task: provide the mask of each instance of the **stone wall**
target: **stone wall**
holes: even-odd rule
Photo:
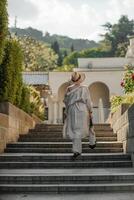
[[[16,142],[21,134],[27,134],[29,130],[29,129],[34,128],[35,124],[37,123],[41,123],[41,119],[40,121],[37,117],[35,121],[35,119],[26,113],[22,110],[16,107],[10,103],[6,102],[7,103],[0,103],[0,152],[3,152],[4,148],[5,148],[7,143],[14,142]]]
[[[128,107],[128,105],[122,105],[116,113],[114,114],[113,115],[111,119],[111,124],[114,131],[117,135],[118,141],[124,142],[123,143],[123,148],[125,153],[129,153],[134,154],[134,103],[133,105]]]

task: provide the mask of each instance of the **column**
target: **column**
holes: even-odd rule
[[[58,112],[57,107],[57,101],[54,101],[54,119],[53,123],[56,124],[57,124],[57,110]]]

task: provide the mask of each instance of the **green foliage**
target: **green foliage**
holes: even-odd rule
[[[21,98],[21,103],[20,108],[22,109],[29,114],[34,114],[40,118],[40,119],[44,120],[44,106],[42,102],[41,101],[41,97],[39,92],[32,86],[28,86],[23,84],[22,91],[22,97],[24,98]]]
[[[74,53],[74,48],[73,43],[70,48],[72,53],[73,51]]]
[[[64,65],[71,65],[78,66],[77,59],[80,58],[96,58],[107,57],[109,56],[109,52],[107,51],[105,51],[100,48],[91,48],[93,49],[89,49],[83,50],[79,52],[75,51],[70,54],[66,57],[65,58],[63,62]]]
[[[130,104],[130,105],[134,104],[134,92],[130,93],[128,93],[122,96],[115,96],[111,97],[111,112],[113,113],[117,111],[120,105],[124,103],[125,104]]]
[[[122,96],[115,96],[111,97],[111,111],[112,113],[117,111],[119,106],[124,103],[127,104],[134,104],[134,67],[129,65],[126,65],[125,67],[126,71],[125,71],[123,79],[121,83],[121,87],[123,87],[124,91],[125,94]]]
[[[125,57],[126,55],[127,50],[128,48],[129,42],[126,42],[118,44],[116,52],[116,56],[119,57]]]
[[[85,39],[73,39],[69,37],[65,36],[58,35],[54,34],[55,35],[51,35],[47,31],[44,37],[42,31],[39,31],[35,29],[31,28],[22,29],[18,28],[10,28],[10,31],[13,33],[17,33],[18,36],[29,36],[36,39],[37,40],[42,41],[49,44],[50,45],[56,41],[58,42],[60,49],[63,48],[70,51],[70,48],[73,43],[73,45],[75,50],[77,51],[81,51],[83,49],[87,49],[96,47],[100,46],[95,41],[91,40],[92,41]]]
[[[105,43],[109,43],[111,47],[111,56],[122,56],[126,54],[126,51],[125,44],[128,43],[128,36],[134,35],[134,20],[129,20],[127,16],[123,15],[119,20],[117,24],[113,24],[113,25],[109,23],[109,22],[102,26],[105,28],[106,32],[104,35],[102,35],[104,38],[103,42]]]
[[[126,94],[125,93],[122,103],[130,104],[130,105],[134,104],[134,92]]]
[[[77,59],[79,56],[80,58],[80,53],[75,51],[71,53],[67,56],[65,58],[63,61],[63,65],[71,65],[78,66]]]
[[[110,100],[111,104],[111,112],[113,113],[117,111],[119,106],[122,104],[123,98],[122,96],[112,96]]]
[[[124,74],[123,81],[122,79],[121,85],[125,93],[129,93],[134,92],[134,67],[129,65],[127,65],[125,66],[126,70]]]
[[[20,108],[29,114],[31,114],[32,110],[31,108],[30,97],[30,90],[28,86],[23,84],[22,89],[22,97],[21,95],[22,98],[21,99]]]
[[[17,41],[13,40],[7,40],[5,47],[5,52],[3,60],[1,65],[0,66],[0,101],[8,101],[16,105],[18,105],[20,104],[21,94],[22,76],[22,53],[19,45]]]
[[[58,54],[60,53],[59,43],[56,41],[54,41],[51,45],[51,47],[57,55]]]
[[[18,40],[22,48],[24,55],[24,66],[25,66],[24,70],[27,71],[46,71],[55,69],[57,65],[56,66],[58,56],[54,53],[54,51],[43,43],[36,40],[30,37],[19,37]]]
[[[31,113],[33,113],[37,116],[43,120],[44,120],[45,115],[44,114],[44,105],[41,101],[41,99],[40,92],[35,89],[34,87],[30,86],[29,85],[30,97],[31,111]]]
[[[21,49],[19,44],[17,40],[16,40],[11,39],[6,41],[5,47],[4,51],[5,51],[3,60],[1,65],[0,66],[0,102],[6,101],[10,102],[18,107],[22,109],[26,112],[30,114],[34,113],[34,114],[43,119],[44,115],[44,107],[41,101],[39,92],[36,91],[33,87],[29,87],[23,84],[22,77],[22,72],[23,58]]]
[[[73,65],[63,65],[65,66],[57,67],[56,70],[53,71],[64,72],[72,72],[74,67],[76,66]]]
[[[8,29],[8,21],[7,6],[7,0],[1,0],[0,3],[0,64],[2,61],[4,51],[5,41],[7,35]]]
[[[63,59],[62,52],[63,51],[60,51],[59,43],[56,41],[54,41],[51,46],[51,47],[58,56],[57,63],[58,66],[62,66]]]

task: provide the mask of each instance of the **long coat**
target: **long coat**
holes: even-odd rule
[[[83,138],[88,136],[89,134],[89,112],[92,112],[92,108],[91,103],[89,91],[87,87],[85,86],[79,86],[69,91],[67,91],[65,95],[64,101],[66,108],[65,110],[66,118],[63,129],[63,137],[66,138],[74,139],[75,138]]]

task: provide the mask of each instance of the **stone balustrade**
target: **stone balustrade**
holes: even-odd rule
[[[41,120],[34,116],[34,117],[31,116],[26,113],[22,110],[16,107],[10,103],[6,102],[4,103],[0,103],[0,153],[3,152],[4,148],[5,148],[7,143],[16,142],[21,134],[27,134],[29,129],[35,127],[35,124],[43,122]]]
[[[123,148],[125,153],[130,153],[134,158],[133,154],[134,156],[134,104],[130,106],[126,105],[128,104],[125,104],[121,105],[117,112],[113,114],[113,116],[111,118],[111,124],[113,129],[116,134],[117,132],[117,137],[118,141],[124,142],[123,143]]]

